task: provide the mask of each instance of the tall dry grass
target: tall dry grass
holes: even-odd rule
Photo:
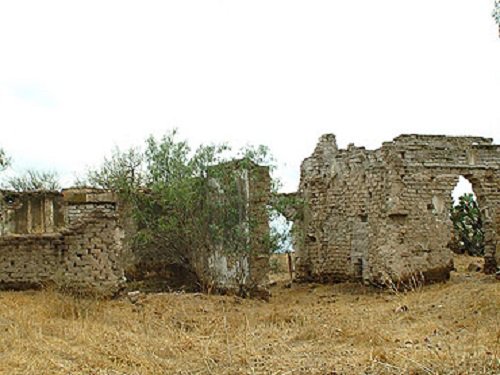
[[[286,289],[282,281],[272,289],[273,296],[269,303],[232,297],[210,296],[199,294],[159,294],[143,295],[132,301],[127,298],[110,301],[69,297],[52,291],[36,292],[0,292],[0,374],[87,374],[112,375],[155,374],[500,374],[500,283],[490,277],[479,274],[467,274],[461,264],[467,259],[459,258],[460,270],[449,283],[420,287],[408,292],[374,290],[355,284],[321,285],[295,285]]]

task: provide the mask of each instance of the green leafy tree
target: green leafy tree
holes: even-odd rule
[[[124,193],[139,189],[144,186],[145,182],[144,157],[143,153],[139,148],[133,147],[123,151],[116,147],[113,149],[110,157],[105,157],[102,165],[98,168],[88,170],[85,177],[76,179],[75,185],[81,187],[90,186],[98,188],[115,190]]]
[[[18,191],[50,190],[57,190],[61,188],[58,175],[56,172],[50,171],[40,171],[33,169],[28,169],[20,175],[8,177],[3,184],[3,188]],[[5,153],[3,149],[0,148],[0,172],[10,166],[11,160]]]
[[[134,220],[136,234],[132,245],[136,263],[162,264],[177,264],[192,270],[195,254],[209,247],[219,248],[238,257],[248,255],[255,244],[249,238],[249,233],[259,224],[255,218],[259,216],[248,206],[248,188],[244,174],[259,164],[271,164],[273,160],[266,146],[248,147],[233,155],[227,145],[203,145],[193,150],[185,140],[179,140],[175,130],[159,138],[150,137],[146,140],[143,152],[136,148],[125,151],[115,149],[111,157],[106,159],[100,168],[88,171],[85,180],[88,185],[115,190],[119,193]],[[281,233],[273,229],[269,238],[259,238],[272,253],[279,245]],[[265,213],[271,217],[273,211],[269,204]]]
[[[469,255],[480,256],[484,255],[484,234],[482,226],[481,214],[478,206],[473,194],[465,194],[459,198],[459,202],[451,209],[451,219],[453,223],[456,243],[454,247],[458,250],[459,253],[468,253]]]
[[[186,141],[177,140],[177,135],[175,130],[159,139],[150,136],[146,141],[146,148],[144,153],[145,173],[144,186],[146,193],[139,191],[131,197],[135,208],[134,215],[139,228],[136,245],[146,254],[148,249],[168,260],[188,265],[193,251],[205,247],[208,234],[208,216],[204,198],[207,193],[207,186],[203,178],[207,176],[209,168],[222,160],[221,154],[225,150],[225,146],[201,146],[193,152]]]
[[[24,173],[20,175],[7,178],[5,185],[6,188],[10,190],[21,191],[52,190],[59,190],[61,187],[59,182],[59,178],[57,173],[52,171],[40,171],[32,169],[27,169]]]

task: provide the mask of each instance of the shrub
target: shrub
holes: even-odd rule
[[[459,198],[459,203],[452,208],[450,217],[453,223],[455,239],[456,243],[454,247],[458,253],[466,253],[470,255],[479,256],[484,255],[484,231],[483,233],[481,214],[479,208],[473,194],[465,194]]]

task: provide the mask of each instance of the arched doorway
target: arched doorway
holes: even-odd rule
[[[460,169],[456,171],[456,177],[452,188],[450,185],[450,195],[454,191],[454,187],[461,181],[460,175],[472,185],[472,191],[475,196],[481,217],[484,236],[484,273],[495,273],[497,269],[498,258],[497,249],[497,239],[498,225],[500,221],[498,201],[498,193],[499,191],[497,177],[491,171],[478,169]]]
[[[453,226],[452,240],[449,247],[456,253],[461,254],[467,254],[473,256],[484,256],[485,247],[484,238],[484,230],[482,216],[475,192],[474,192],[472,184],[466,177],[460,175],[456,184],[452,192],[452,198],[453,202],[450,212],[450,216]]]

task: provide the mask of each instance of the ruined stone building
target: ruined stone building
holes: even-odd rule
[[[19,289],[48,286],[54,284],[58,287],[95,291],[111,295],[125,286],[128,275],[134,274],[140,278],[158,271],[158,264],[162,265],[162,257],[160,253],[154,258],[144,258],[133,246],[134,227],[127,211],[113,192],[95,189],[68,189],[61,191],[41,191],[20,193],[11,191],[0,191],[0,289]],[[266,207],[269,200],[270,181],[268,167],[254,167],[242,169],[238,176],[247,217],[251,217],[255,224],[246,231],[250,252],[238,253],[221,243],[208,243],[204,248],[192,249],[189,255],[189,272],[195,277],[191,281],[198,284],[186,287],[208,286],[214,290],[225,291],[237,291],[243,287],[249,290],[256,290],[267,283],[269,252],[262,240],[269,231]],[[219,196],[224,197],[224,184],[216,181],[210,181],[217,186]],[[174,280],[168,280],[168,273],[161,273],[161,277],[167,277],[163,285],[177,287]],[[208,199],[220,199],[212,194]]]
[[[416,274],[428,281],[446,280],[452,268],[452,253],[448,247],[452,234],[452,224],[448,214],[453,200],[451,194],[461,174],[471,182],[481,210],[485,235],[485,272],[493,272],[500,261],[499,237],[500,227],[500,145],[492,145],[492,139],[477,137],[454,137],[422,135],[401,135],[374,151],[352,145],[345,149],[338,149],[334,135],[329,134],[321,137],[313,154],[302,163],[299,191],[295,194],[298,202],[294,225],[297,278],[304,280],[329,281],[361,280],[367,283],[383,284],[407,280]]]
[[[351,145],[346,149],[338,149],[334,135],[323,135],[313,154],[302,163],[300,185],[293,204],[294,240],[296,251],[296,275],[298,279],[324,282],[355,281],[377,284],[406,281],[414,276],[424,277],[425,281],[436,281],[448,279],[452,268],[452,254],[448,246],[452,236],[452,225],[449,215],[452,199],[451,194],[461,174],[471,182],[481,210],[485,236],[485,272],[494,272],[500,261],[500,147],[487,138],[414,135],[403,135],[373,151]],[[160,251],[146,257],[134,247],[132,239],[136,230],[127,209],[112,192],[93,189],[67,189],[60,192],[43,191],[22,193],[0,190],[0,288],[24,288],[50,285],[103,291],[113,294],[131,280],[140,281],[153,273],[162,278],[166,286],[175,286],[175,280],[166,273],[157,271],[168,268]],[[181,273],[190,273],[198,286],[220,291],[256,290],[267,284],[269,265],[269,227],[267,209],[270,199],[270,180],[268,168],[254,165],[243,167],[237,163],[218,167],[237,171],[237,189],[242,199],[238,208],[241,218],[235,225],[242,226],[249,252],[239,252],[223,239],[208,239],[205,245],[183,254],[188,264],[181,264]],[[216,177],[205,177],[209,193],[204,198],[208,207],[215,202],[226,199],[229,173],[223,171]]]
[[[45,191],[21,193],[3,191],[0,195],[2,200],[0,230],[0,287],[18,289],[45,286],[55,283],[61,286],[89,288],[90,287],[105,290],[115,290],[124,278],[123,269],[120,265],[119,258],[122,248],[123,232],[119,228],[115,195],[109,192],[93,190],[70,190],[60,192]]]

